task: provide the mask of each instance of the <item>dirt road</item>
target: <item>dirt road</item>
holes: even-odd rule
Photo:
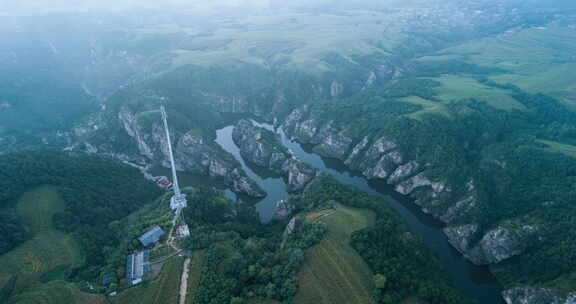
[[[185,260],[183,268],[184,267],[181,278],[180,289],[180,299],[179,304],[185,304],[186,302],[187,290],[188,285],[189,267],[191,260],[190,256]]]

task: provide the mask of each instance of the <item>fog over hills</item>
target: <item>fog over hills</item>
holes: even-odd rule
[[[354,0],[284,1],[276,0],[154,1],[150,0],[0,1],[0,190],[0,226],[0,303],[33,303],[46,298],[49,303],[86,302],[104,303],[106,294],[120,292],[112,303],[146,303],[157,298],[177,298],[183,260],[173,259],[147,279],[149,283],[132,288],[124,273],[128,254],[145,249],[134,239],[155,225],[171,232],[171,212],[163,200],[172,193],[150,176],[165,175],[170,164],[164,128],[158,108],[166,106],[177,168],[190,200],[181,218],[193,233],[178,243],[192,261],[190,290],[197,290],[193,303],[276,303],[305,301],[376,303],[448,303],[569,304],[576,298],[576,230],[576,77],[576,4],[571,0]],[[153,260],[171,252],[170,248],[151,250]],[[47,211],[35,206],[45,204],[35,198],[45,196]],[[113,285],[104,285],[104,277],[111,278]]]

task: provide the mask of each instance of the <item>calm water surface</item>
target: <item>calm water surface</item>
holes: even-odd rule
[[[317,168],[323,172],[331,175],[342,183],[352,185],[370,194],[385,198],[390,204],[404,219],[412,232],[420,236],[429,248],[434,251],[452,283],[460,292],[482,304],[504,304],[501,294],[502,289],[490,272],[487,267],[476,266],[469,262],[449,244],[442,230],[443,224],[424,213],[408,198],[394,191],[392,187],[381,181],[373,180],[367,180],[359,174],[351,171],[339,160],[323,158],[312,152],[310,147],[298,143],[288,138],[281,129],[276,129],[270,124],[253,122],[257,125],[279,133],[283,145],[287,148],[299,159]],[[286,185],[283,179],[278,175],[245,162],[232,138],[233,126],[228,126],[218,130],[216,142],[239,161],[247,175],[269,194],[263,199],[256,202],[256,207],[263,222],[269,221],[273,214],[276,202],[287,197]],[[225,186],[207,178],[189,174],[178,173],[181,186],[190,185],[194,186],[205,185],[225,189]],[[150,173],[157,174],[169,174],[169,169],[156,169]],[[225,194],[232,199],[236,199],[236,195],[227,189]]]

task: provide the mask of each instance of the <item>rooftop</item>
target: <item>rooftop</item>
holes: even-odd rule
[[[142,244],[142,245],[146,247],[155,243],[166,233],[158,226],[157,226],[145,233],[140,237],[138,239]]]

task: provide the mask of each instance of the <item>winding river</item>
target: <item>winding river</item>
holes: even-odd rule
[[[442,232],[443,224],[424,213],[408,198],[396,192],[388,185],[381,181],[367,181],[364,177],[349,171],[343,163],[334,159],[325,159],[311,152],[298,143],[291,140],[280,129],[282,143],[294,153],[298,158],[319,169],[323,172],[330,174],[342,183],[353,185],[367,193],[385,198],[394,209],[402,216],[412,232],[420,236],[426,244],[430,248],[436,253],[442,266],[455,287],[463,294],[483,304],[505,304],[501,294],[502,289],[493,276],[486,267],[480,267],[473,264],[466,259],[448,243],[446,236]]]
[[[313,153],[306,145],[302,145],[288,138],[281,129],[276,129],[271,125],[252,121],[257,125],[273,131],[280,134],[282,144],[292,152],[299,159],[317,168],[323,172],[331,175],[342,183],[352,185],[370,194],[385,198],[396,211],[402,216],[412,232],[420,236],[426,244],[430,248],[436,253],[442,266],[455,287],[463,294],[483,304],[504,304],[501,294],[502,289],[490,272],[487,267],[476,266],[468,261],[448,243],[446,236],[442,232],[443,224],[424,213],[407,197],[395,192],[393,188],[381,181],[373,180],[367,180],[361,175],[351,171],[339,160],[323,158]],[[269,221],[273,215],[276,201],[287,198],[286,185],[282,177],[265,170],[247,164],[241,156],[240,151],[232,139],[233,126],[228,126],[218,130],[216,142],[237,159],[248,176],[259,184],[268,194],[264,199],[256,202],[256,207],[263,222]],[[199,185],[200,179],[179,173],[181,185]],[[235,195],[226,189],[226,194],[229,198],[236,199]],[[204,178],[203,183],[211,183]]]
[[[264,222],[270,221],[275,210],[275,203],[280,200],[284,199],[288,196],[286,184],[281,176],[267,170],[254,167],[246,163],[240,154],[240,150],[234,142],[232,138],[232,132],[235,126],[228,126],[221,129],[217,130],[217,137],[216,142],[225,150],[233,155],[240,163],[247,176],[253,180],[263,189],[267,192],[267,196],[256,203],[256,209],[260,215],[260,219]]]

